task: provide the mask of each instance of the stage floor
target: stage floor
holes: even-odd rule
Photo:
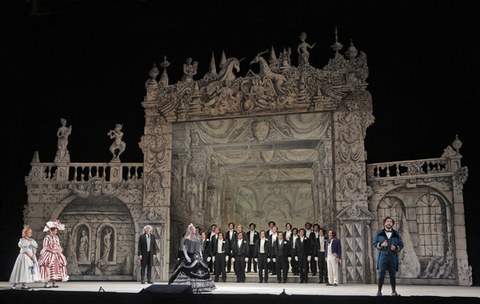
[[[341,284],[337,287],[331,286],[325,286],[325,284],[311,283],[307,284],[293,283],[280,284],[275,282],[270,282],[266,284],[252,283],[224,283],[220,282],[216,283],[217,289],[207,294],[265,294],[278,295],[284,291],[288,295],[331,295],[354,296],[375,296],[377,290],[377,286],[373,284]],[[42,283],[34,283],[27,285],[35,290],[58,292],[66,291],[85,292],[98,292],[101,286],[106,292],[129,293],[137,293],[151,285],[149,284],[144,285],[137,282],[113,281],[71,281],[67,282],[58,282],[59,288],[44,289]],[[415,285],[398,285],[397,290],[403,297],[408,296],[464,297],[480,298],[480,287],[450,286]],[[7,282],[0,282],[0,290],[11,289],[11,285]],[[385,284],[383,290],[384,295],[390,295],[390,288],[389,284]],[[155,285],[168,285],[164,282],[156,282]],[[19,289],[18,292],[26,292]]]

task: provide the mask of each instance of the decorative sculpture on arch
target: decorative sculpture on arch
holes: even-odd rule
[[[58,129],[57,134],[58,140],[57,145],[57,149],[56,156],[54,161],[57,162],[70,162],[70,157],[69,152],[67,148],[68,142],[68,138],[72,131],[72,124],[68,127],[66,127],[67,120],[63,118],[60,119],[62,126]]]
[[[107,134],[111,139],[114,139],[114,141],[110,147],[110,151],[113,155],[111,162],[120,162],[120,154],[124,152],[126,147],[126,143],[122,141],[123,134],[124,135],[121,131],[123,126],[122,124],[116,124],[116,126],[114,130],[110,130]]]

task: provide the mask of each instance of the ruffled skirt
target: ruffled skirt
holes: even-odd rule
[[[9,284],[22,283],[32,283],[36,281],[40,281],[41,279],[39,267],[37,262],[32,261],[26,254],[20,253],[17,258],[13,269],[10,277]]]
[[[177,267],[170,277],[169,284],[176,285],[191,285],[194,292],[200,292],[211,291],[217,288],[216,287],[215,284],[208,271],[208,266],[204,262],[198,255],[189,253],[189,256],[192,262],[188,262],[184,257],[182,259]]]

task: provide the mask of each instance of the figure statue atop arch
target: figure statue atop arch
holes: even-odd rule
[[[198,62],[194,61],[192,64],[192,58],[187,58],[186,62],[183,66],[183,71],[184,75],[182,77],[182,82],[184,82],[188,83],[193,81],[193,76],[197,74],[198,64]]]
[[[301,41],[297,48],[297,52],[299,53],[299,66],[308,66],[309,64],[309,53],[308,49],[310,48],[311,49],[315,46],[316,42],[312,45],[311,45],[306,42],[307,34],[304,32],[302,32],[299,37]]]
[[[116,124],[116,126],[114,130],[110,130],[107,134],[111,139],[114,139],[114,141],[110,147],[110,151],[113,155],[111,162],[120,162],[120,157],[119,159],[120,154],[124,152],[126,146],[125,142],[121,141],[124,134],[125,133],[121,132],[123,125],[119,124]]]
[[[69,152],[67,149],[68,142],[68,138],[72,131],[72,126],[66,127],[67,120],[63,118],[60,119],[62,126],[58,129],[57,134],[58,139],[57,144],[57,150],[54,162],[70,162],[70,157]]]

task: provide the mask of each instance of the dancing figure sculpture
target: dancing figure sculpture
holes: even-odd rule
[[[120,157],[119,159],[120,154],[124,152],[126,146],[125,142],[121,141],[124,134],[121,130],[123,126],[124,125],[118,124],[116,124],[116,126],[114,130],[110,130],[107,134],[111,139],[115,139],[111,146],[110,147],[110,151],[113,155],[111,162],[120,162]]]

